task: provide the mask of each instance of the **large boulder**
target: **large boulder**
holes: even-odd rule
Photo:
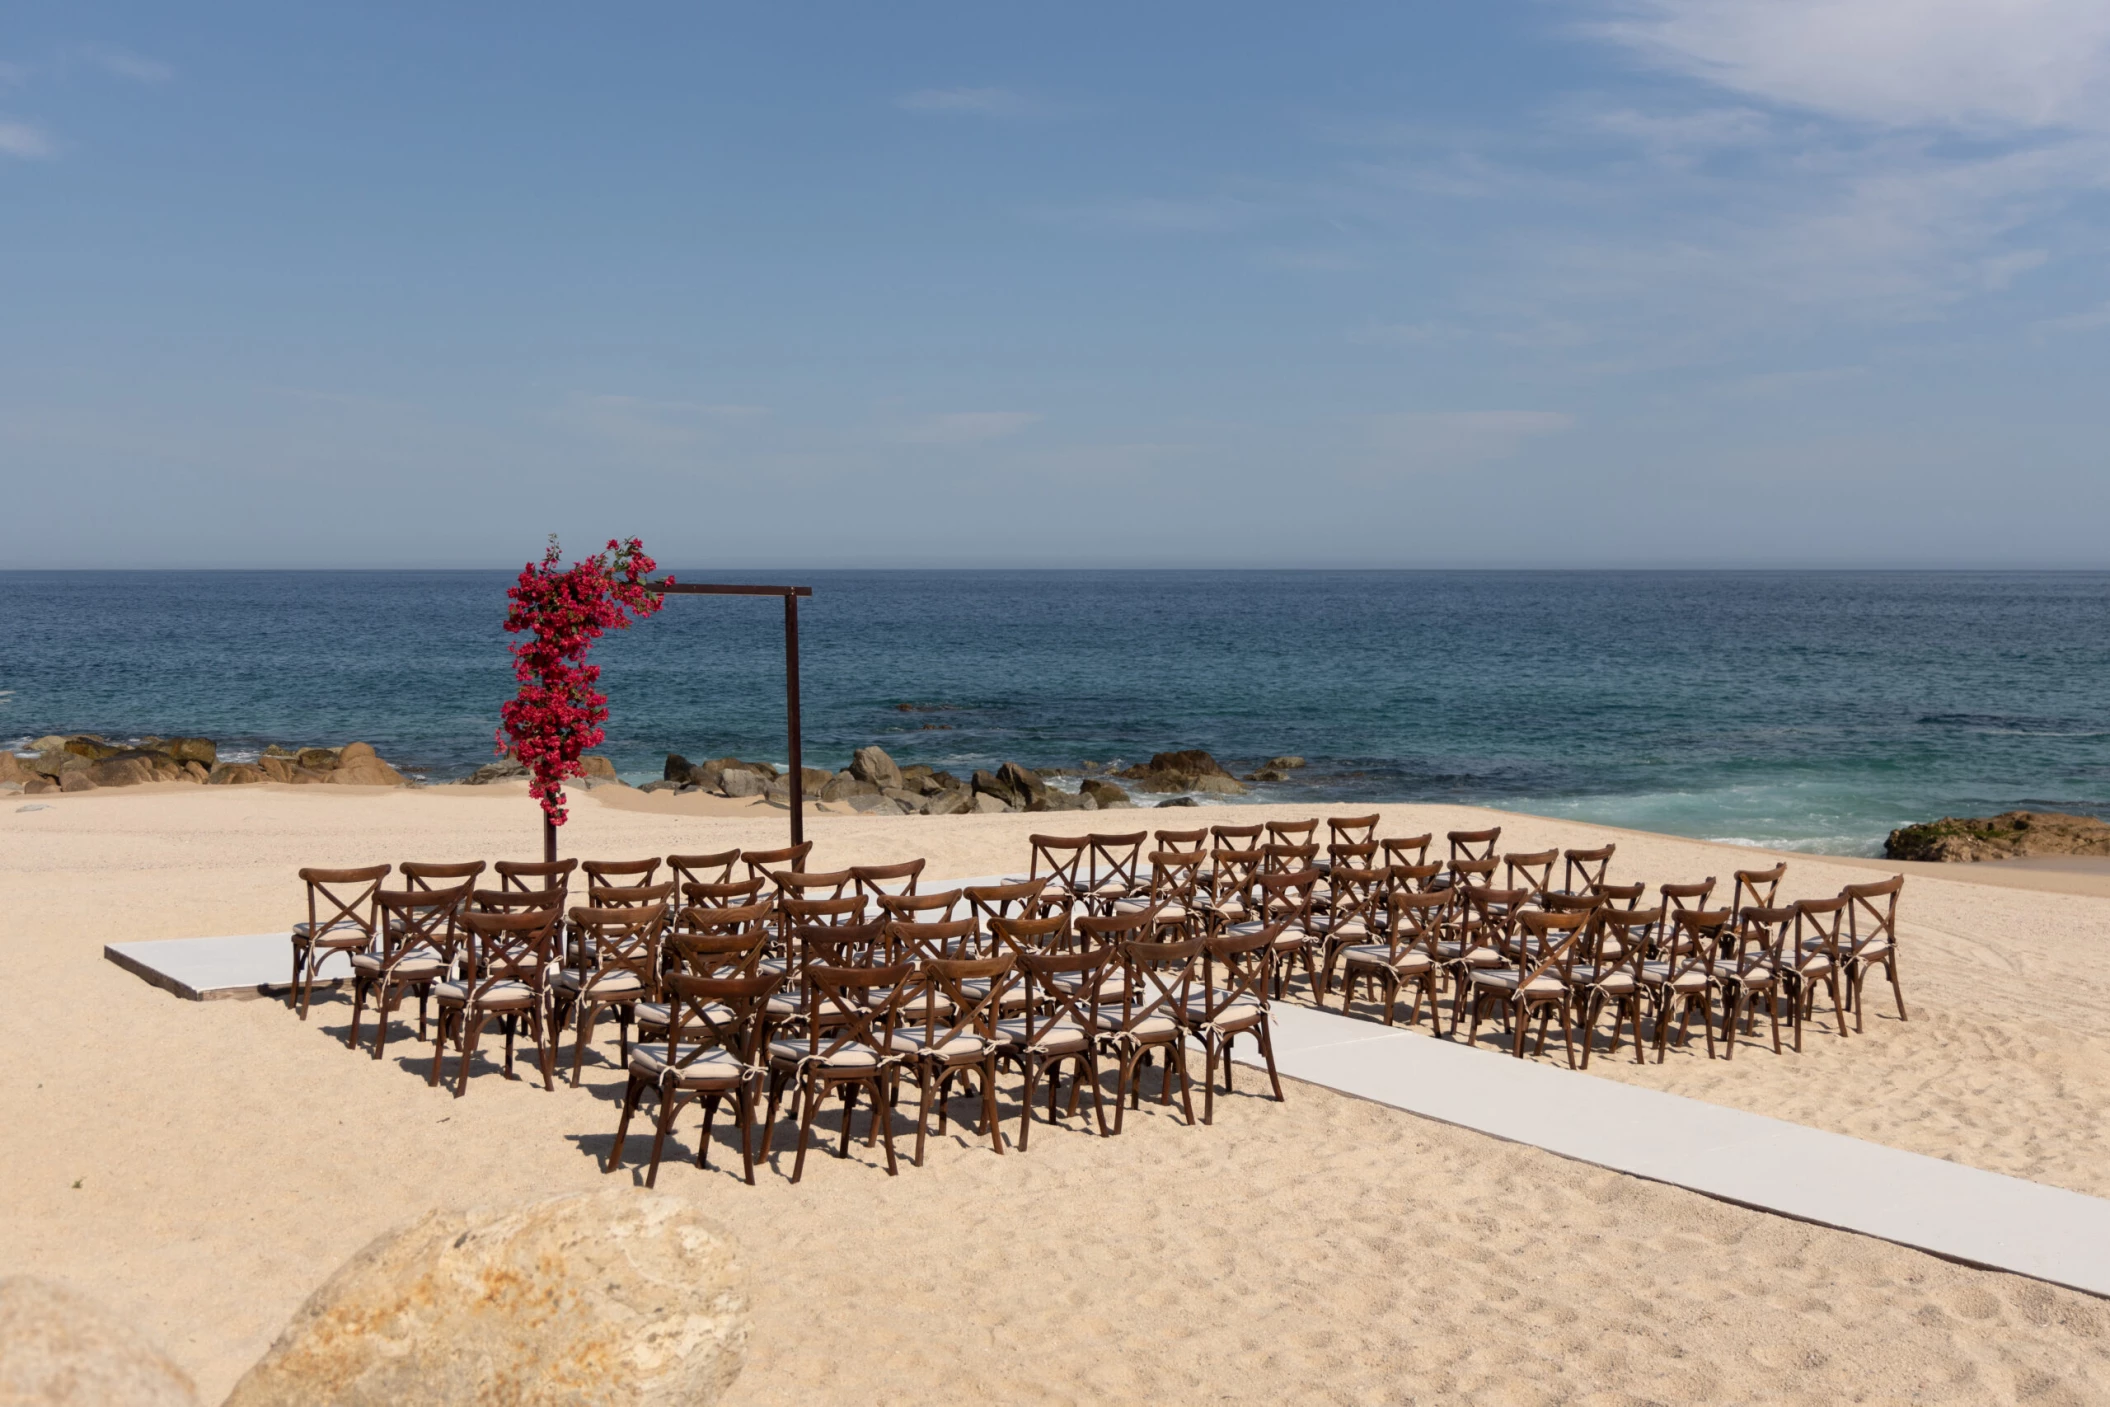
[[[1884,857],[1892,859],[1951,862],[1971,862],[2043,855],[2110,856],[2110,823],[2094,817],[2013,810],[1990,818],[1947,818],[1892,830],[1887,840]]]
[[[90,774],[90,769],[84,768],[65,772],[59,781],[59,790],[68,793],[80,792],[97,788],[98,784]]]
[[[157,780],[156,769],[145,756],[134,753],[114,755],[92,764],[88,769],[88,774],[98,786],[122,786],[142,784]]]
[[[84,772],[94,764],[86,756],[63,748],[42,750],[34,757],[24,760],[23,766],[39,775],[55,781],[60,779],[68,772]]]
[[[29,750],[37,753],[65,751],[66,738],[60,735],[46,735],[33,740],[29,746]]]
[[[900,788],[904,782],[901,769],[885,751],[876,745],[859,749],[854,753],[849,769],[855,779],[869,782],[881,788]]]
[[[989,793],[977,791],[974,796],[972,808],[976,813],[992,814],[1010,811],[1016,809],[998,797]]]
[[[584,780],[590,783],[613,782],[619,781],[615,767],[611,759],[602,755],[587,754],[579,758]]]
[[[40,774],[32,770],[10,750],[0,748],[0,783],[25,783],[39,778]]]
[[[327,775],[326,779],[329,784],[372,786],[408,786],[408,779],[399,771],[369,752],[368,756],[360,760],[344,763]]]
[[[728,768],[720,774],[720,789],[725,796],[733,798],[744,798],[764,795],[770,782],[761,773],[744,768]]]
[[[1009,809],[1015,807],[1019,796],[1011,784],[999,776],[984,769],[976,769],[970,777],[970,789],[978,796],[989,796]]]
[[[834,781],[835,775],[821,769],[801,767],[800,771],[801,793],[802,802],[818,801],[824,789]],[[768,799],[782,805],[788,805],[790,798],[790,774],[786,773],[770,783],[765,793]]]
[[[745,770],[757,773],[766,781],[773,780],[778,776],[778,771],[772,764],[744,760],[734,757],[723,757],[690,767],[686,779],[692,784],[711,791],[722,791],[722,774],[731,770]]]
[[[1130,797],[1117,783],[1099,778],[1086,778],[1080,784],[1080,794],[1092,797],[1101,809],[1116,804],[1130,804]]]
[[[10,1407],[195,1407],[199,1399],[188,1375],[125,1320],[90,1299],[53,1282],[26,1276],[0,1278],[0,1403]]]
[[[363,742],[351,742],[338,750],[336,766],[341,767],[349,767],[363,762],[380,760],[376,751],[372,746]]]
[[[677,753],[668,753],[663,768],[663,779],[687,785],[692,764],[684,757]]]
[[[953,815],[973,809],[975,794],[964,788],[952,788],[930,796],[926,799],[925,814],[936,816]]]
[[[1159,793],[1174,793],[1201,790],[1224,794],[1237,794],[1246,791],[1246,787],[1203,750],[1191,749],[1155,754],[1148,763],[1130,767],[1117,775],[1136,783],[1142,791]],[[1218,779],[1204,784],[1202,778]]]
[[[728,1234],[683,1198],[622,1186],[508,1208],[428,1213],[400,1231],[381,1237],[346,1263],[305,1303],[267,1353],[235,1386],[226,1407],[459,1407],[468,1403],[552,1407],[556,1404],[707,1404],[716,1402],[740,1373],[750,1321],[746,1271]]]
[[[216,765],[207,777],[206,782],[213,785],[236,785],[260,783],[266,780],[262,770],[254,764],[231,762]]]
[[[319,784],[327,781],[328,773],[302,766],[281,755],[275,755],[267,750],[258,763],[268,780],[284,784]]]
[[[114,754],[125,750],[122,746],[109,743],[97,735],[69,735],[63,742],[63,749],[92,762],[102,760]]]
[[[1021,809],[1037,811],[1046,809],[1047,787],[1037,773],[1014,762],[1004,762],[997,772],[998,779],[1010,789],[1014,801]]]
[[[526,780],[529,776],[529,770],[514,758],[507,757],[479,767],[462,781],[467,785],[483,785],[506,780]]]
[[[197,763],[210,771],[217,763],[217,746],[211,739],[178,737],[165,740],[160,748],[179,763]]]
[[[302,748],[295,756],[294,761],[297,766],[325,774],[335,769],[339,762],[339,753],[337,749],[318,747]]]

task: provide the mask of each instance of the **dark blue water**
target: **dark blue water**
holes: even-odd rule
[[[2110,574],[1827,573],[802,572],[779,574],[816,588],[801,612],[807,763],[841,767],[854,747],[878,740],[898,758],[952,768],[1140,760],[1155,750],[1201,746],[1241,772],[1278,753],[1310,759],[1293,783],[1255,789],[1256,800],[1372,799],[1470,801],[1686,834],[1841,852],[1871,852],[1895,824],[2025,806],[2110,813]],[[441,780],[488,761],[498,705],[513,688],[502,623],[509,573],[0,573],[0,733],[208,734],[232,749],[366,739],[407,769]],[[596,650],[612,705],[607,750],[632,780],[657,777],[665,751],[783,760],[781,606],[775,599],[685,598]]]

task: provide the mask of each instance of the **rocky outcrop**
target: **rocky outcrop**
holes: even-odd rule
[[[1903,827],[1889,833],[1884,856],[1891,859],[1949,862],[1971,862],[2037,856],[2110,856],[2110,823],[2094,817],[2013,810],[1990,818],[1943,818],[1937,821]]]
[[[1086,778],[1080,784],[1080,794],[1093,797],[1099,809],[1133,805],[1127,794],[1117,783],[1100,778]]]
[[[581,756],[582,780],[588,784],[605,783],[618,783],[619,779],[612,759],[602,755],[589,754]]]
[[[358,741],[339,748],[288,749],[273,744],[256,763],[219,763],[217,746],[211,739],[145,737],[130,745],[114,744],[94,734],[39,737],[35,757],[18,759],[9,754],[0,769],[0,781],[8,780],[11,768],[24,774],[25,790],[36,780],[46,784],[43,789],[74,791],[165,782],[225,785],[273,781],[290,784],[336,783],[341,785],[408,786],[409,779],[381,759],[370,745]]]
[[[749,1320],[747,1273],[728,1235],[682,1198],[624,1187],[499,1209],[429,1213],[402,1230],[380,1238],[345,1264],[302,1307],[265,1356],[237,1384],[226,1407],[437,1407],[441,1404],[706,1404],[716,1402],[737,1376],[744,1356]]]
[[[762,773],[745,768],[728,768],[720,774],[719,789],[723,795],[732,798],[740,798],[762,796],[771,782]]]
[[[193,1383],[177,1365],[112,1311],[51,1281],[21,1276],[0,1279],[0,1403],[25,1407],[194,1407],[198,1400]]]
[[[1246,787],[1204,751],[1191,749],[1155,754],[1148,763],[1129,768],[1117,775],[1136,783],[1142,791],[1159,793],[1191,792],[1199,790],[1222,794],[1241,794]]]
[[[891,757],[880,747],[874,745],[856,750],[848,769],[855,779],[867,782],[884,789],[889,787],[900,788],[904,779],[901,770]]]
[[[466,785],[484,785],[500,781],[525,780],[529,777],[528,769],[512,757],[507,757],[479,767],[462,781]]]
[[[219,764],[213,768],[206,778],[207,785],[239,785],[260,783],[266,780],[262,770],[254,764],[232,762]]]

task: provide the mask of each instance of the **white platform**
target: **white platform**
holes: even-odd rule
[[[1277,1004],[1273,1009],[1274,1045],[1279,1073],[1437,1120],[1769,1212],[1884,1239],[1950,1259],[2035,1278],[2097,1295],[2110,1297],[2110,1201],[1753,1114],[1306,1007]],[[1241,1065],[1260,1063],[1243,1041],[1235,1056]]]
[[[189,1000],[242,999],[284,993],[291,976],[292,951],[289,932],[270,934],[149,941],[105,945],[105,958],[161,988]],[[351,976],[348,954],[331,952],[320,962],[317,989],[332,988]]]

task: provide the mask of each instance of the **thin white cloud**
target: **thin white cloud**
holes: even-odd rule
[[[82,58],[112,75],[136,82],[149,83],[166,82],[174,76],[174,68],[165,62],[109,46],[92,45],[83,47],[79,52]]]
[[[1732,91],[1837,117],[1884,125],[2007,131],[2045,128],[2110,129],[2110,7],[2101,0],[1693,0],[1616,0],[1587,28],[1662,66]]]
[[[655,399],[619,394],[589,394],[572,397],[552,414],[559,423],[608,441],[639,449],[680,447],[700,443],[713,428],[752,421],[770,414],[761,406]]]
[[[908,443],[939,445],[955,445],[981,443],[1007,438],[1019,433],[1042,418],[1038,413],[1010,411],[973,411],[933,414],[904,428],[897,437]]]
[[[0,155],[23,159],[50,159],[57,154],[56,143],[43,128],[33,123],[0,119]]]
[[[911,112],[946,115],[974,115],[990,117],[1019,117],[1035,115],[1041,110],[1035,103],[1013,91],[996,87],[921,89],[901,96],[895,100],[896,106]]]

